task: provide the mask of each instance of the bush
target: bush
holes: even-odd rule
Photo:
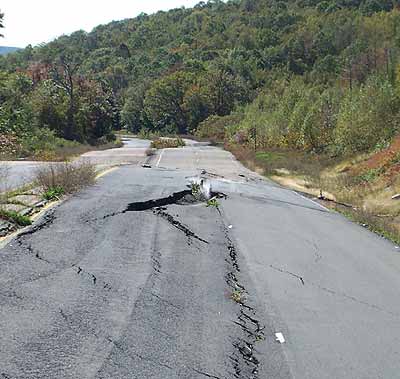
[[[185,146],[185,142],[181,138],[177,137],[179,138],[158,138],[151,142],[151,148],[157,149],[172,148],[176,148]]]
[[[25,156],[32,157],[43,160],[52,160],[56,159],[58,151],[64,149],[74,149],[80,146],[79,142],[70,141],[57,137],[56,137],[54,132],[45,128],[33,128],[29,134],[24,135],[20,138],[21,148],[20,155]]]
[[[12,134],[1,134],[1,131],[0,134],[0,160],[5,159],[14,158],[18,156],[21,149],[21,146],[16,136]]]
[[[94,165],[88,162],[76,163],[62,162],[64,163],[56,163],[47,165],[36,170],[35,179],[36,183],[40,186],[44,194],[54,194],[54,191],[66,193],[72,193],[77,191],[86,186],[88,186],[94,183],[96,176],[96,170]]]
[[[208,117],[207,119],[200,123],[196,132],[195,135],[200,138],[207,138],[213,141],[222,142],[225,140],[226,132],[227,129],[239,124],[243,117],[242,114],[234,114],[227,116],[216,116],[216,115]]]
[[[373,78],[358,89],[352,91],[348,91],[342,102],[335,134],[335,146],[339,153],[351,153],[368,151],[374,148],[378,145],[390,140],[399,128],[399,110],[400,102],[395,90],[391,84],[378,78]]]
[[[21,215],[18,213],[14,211],[8,211],[1,208],[0,209],[0,218],[13,222],[18,225],[21,226],[28,226],[32,224],[32,222],[29,218],[29,217]]]
[[[56,187],[52,188],[49,188],[48,190],[43,193],[42,198],[45,200],[51,201],[52,200],[56,200],[60,199],[61,196],[64,195],[64,191],[63,187]]]

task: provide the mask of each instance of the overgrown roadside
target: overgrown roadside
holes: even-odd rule
[[[400,245],[400,204],[398,200],[400,192],[400,137],[396,137],[390,146],[384,149],[367,154],[361,154],[338,158],[325,155],[296,151],[271,149],[259,150],[255,151],[251,146],[234,144],[225,145],[226,149],[233,153],[237,159],[250,169],[268,177],[282,186],[289,188],[319,201],[325,206],[338,212],[376,233]]]
[[[97,172],[95,165],[87,162],[75,163],[64,162],[62,163],[55,163],[36,169],[34,180],[31,185],[25,186],[13,191],[4,191],[0,192],[0,238],[3,238],[23,227],[28,226],[32,224],[32,219],[40,213],[43,209],[60,200],[65,196],[76,192],[85,187],[93,184],[100,173]],[[3,183],[7,182],[7,175],[5,170],[3,170]]]
[[[8,136],[0,134],[0,161],[12,161],[18,159],[23,159],[32,161],[61,162],[77,157],[85,153],[93,151],[100,151],[122,147],[123,143],[120,138],[113,135],[107,139],[105,138],[98,141],[94,144],[81,143],[74,141],[70,141],[60,138],[58,138],[51,134],[47,135],[42,135],[38,138],[25,139],[22,143],[16,138],[12,138]]]

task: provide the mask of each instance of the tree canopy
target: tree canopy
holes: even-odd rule
[[[342,123],[349,124],[338,112],[351,112],[345,102],[357,99],[356,93],[387,93],[382,89],[389,85],[397,93],[400,12],[398,0],[232,0],[228,1],[210,0],[188,9],[180,8],[102,25],[89,32],[79,31],[46,44],[27,48],[0,58],[0,69],[8,87],[15,86],[16,98],[5,97],[0,124],[18,127],[24,118],[33,117],[29,125],[53,131],[57,136],[80,141],[92,141],[123,126],[135,132],[142,130],[181,133],[196,132],[203,123],[210,127],[209,119],[217,120],[220,126],[222,118],[242,120],[230,128],[233,137],[236,129],[257,131],[260,143],[281,144],[310,149],[323,149],[334,142],[343,144],[345,137],[339,137]],[[240,118],[231,118],[231,114],[242,114]],[[12,109],[21,109],[18,117]],[[394,133],[394,129],[381,138]]]

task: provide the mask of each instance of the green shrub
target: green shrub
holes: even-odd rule
[[[198,138],[207,138],[216,141],[221,142],[225,140],[226,134],[226,130],[233,127],[238,124],[239,124],[243,117],[243,115],[239,113],[226,116],[218,116],[216,115],[208,117],[207,119],[200,123],[195,134]]]
[[[216,198],[212,198],[213,199],[209,199],[207,202],[207,207],[214,207],[218,208],[219,207],[219,203]]]
[[[13,222],[18,225],[21,226],[28,226],[32,224],[32,222],[29,217],[21,215],[18,213],[14,211],[8,211],[0,208],[0,218]]]
[[[57,187],[47,189],[42,195],[42,199],[50,201],[55,200],[59,200],[61,196],[63,196],[65,192],[63,188],[61,186],[57,186]]]
[[[25,134],[20,138],[21,148],[21,155],[25,156],[29,156],[41,158],[49,157],[49,159],[53,158],[56,154],[57,150],[62,149],[69,149],[77,147],[81,145],[78,142],[70,141],[57,137],[56,137],[54,132],[48,129],[44,128],[33,128],[30,132]]]
[[[177,137],[179,138],[158,138],[151,142],[151,148],[158,149],[172,148],[176,148],[185,146],[185,142],[181,139],[183,138]]]
[[[96,166],[88,162],[74,163],[64,162],[62,163],[55,163],[44,166],[37,169],[35,175],[35,182],[42,188],[43,193],[52,194],[56,191],[66,193],[73,193],[86,186],[88,186],[94,183],[96,176]]]
[[[360,175],[359,175],[355,178],[356,182],[365,183],[369,183],[374,181],[380,176],[381,172],[381,170],[379,169],[371,169]]]
[[[399,112],[400,102],[395,90],[389,82],[376,78],[371,78],[366,84],[357,89],[347,92],[343,99],[338,117],[338,123],[335,132],[335,146],[338,151],[344,153],[351,153],[368,151],[374,148],[375,146],[391,139],[395,133],[399,130]]]

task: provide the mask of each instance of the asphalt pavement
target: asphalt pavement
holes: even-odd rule
[[[101,177],[97,183],[49,211],[31,227],[0,250],[0,377],[5,378],[253,378],[398,378],[400,370],[400,304],[397,300],[400,286],[400,252],[394,245],[308,199],[275,184],[246,169],[227,152],[215,147],[192,143],[185,148],[163,150],[150,159],[151,168],[142,168],[140,159]],[[188,197],[188,185],[201,177],[218,199],[218,206]]]
[[[92,163],[98,166],[100,170],[111,166],[115,166],[127,164],[136,164],[143,161],[146,157],[146,151],[150,146],[150,141],[134,138],[126,137],[121,140],[125,145],[121,148],[93,151],[86,153],[77,158],[77,161],[83,161]],[[41,167],[51,164],[57,164],[57,162],[46,162],[21,160],[19,161],[0,161],[0,173],[6,170],[7,174],[6,183],[0,183],[0,192],[7,190],[11,190],[29,183],[34,179],[35,173]],[[0,180],[4,180],[1,174]]]

